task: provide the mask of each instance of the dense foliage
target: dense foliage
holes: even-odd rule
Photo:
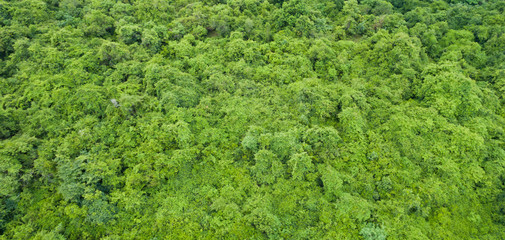
[[[0,238],[11,239],[428,239],[505,239],[505,2],[501,0],[319,0],[15,0],[0,0]]]

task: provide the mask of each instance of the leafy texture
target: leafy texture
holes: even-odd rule
[[[505,5],[503,0],[440,0],[436,1],[370,0],[202,0],[135,0],[127,1],[95,0],[0,0],[0,238],[5,239],[505,239]]]

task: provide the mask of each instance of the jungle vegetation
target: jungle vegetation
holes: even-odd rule
[[[0,0],[0,239],[420,239],[505,239],[505,1],[497,0],[149,0]]]

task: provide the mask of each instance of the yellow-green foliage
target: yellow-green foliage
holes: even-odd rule
[[[505,239],[505,3],[501,0],[441,0],[437,1],[369,0],[203,0],[120,0],[0,0],[0,239],[454,239]]]

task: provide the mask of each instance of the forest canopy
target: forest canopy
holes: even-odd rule
[[[505,239],[505,1],[497,0],[189,0],[0,0],[0,239],[416,239]]]

